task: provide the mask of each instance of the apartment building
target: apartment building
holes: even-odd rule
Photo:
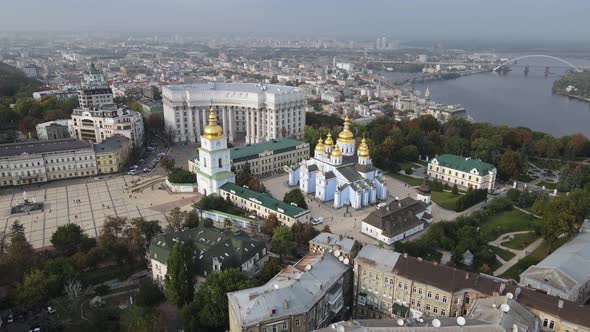
[[[330,253],[337,257],[346,265],[352,265],[354,259],[358,253],[361,247],[359,243],[354,239],[326,232],[322,232],[316,236],[316,237],[309,241],[309,253]]]
[[[497,172],[496,168],[492,165],[479,160],[448,154],[444,154],[432,158],[429,162],[427,172],[428,176],[432,179],[444,182],[451,186],[456,185],[461,188],[485,189],[490,190],[495,189],[495,184]]]
[[[96,156],[96,161],[97,169],[99,174],[107,174],[120,172],[124,167],[128,160],[132,149],[131,141],[126,137],[120,135],[116,135],[106,139],[101,143],[95,144],[94,148]]]
[[[294,331],[299,332],[310,331],[327,326],[334,321],[340,321],[348,318],[347,307],[352,306],[352,270],[350,265],[346,265],[339,261],[334,255],[317,253],[309,253],[294,265],[287,266],[272,279],[262,286],[228,293],[229,311],[229,327],[231,332],[259,332]]]
[[[0,145],[0,186],[12,186],[46,182],[52,180],[72,178],[93,175],[97,174],[95,153],[91,143],[72,139],[48,140],[6,144]]]
[[[144,129],[143,120],[140,113],[125,109],[119,109],[115,104],[105,104],[99,109],[77,109],[73,110],[69,124],[71,136],[78,139],[100,143],[106,139],[115,135],[121,135],[130,139],[133,146],[139,145],[143,145]]]

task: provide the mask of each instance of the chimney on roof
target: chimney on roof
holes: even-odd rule
[[[465,279],[469,279],[469,274],[470,273],[466,272],[465,277]]]
[[[284,300],[283,304],[283,308],[286,309],[290,308],[289,307],[288,302],[287,300]]]
[[[514,296],[514,300],[517,300],[521,292],[521,288],[519,287],[517,288],[516,288]]]
[[[499,291],[499,292],[501,296],[504,292],[506,287],[506,284],[505,283],[501,283]]]
[[[558,308],[561,309],[562,309],[564,305],[564,302],[561,298],[558,302]]]

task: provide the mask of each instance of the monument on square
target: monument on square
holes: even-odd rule
[[[23,191],[23,201],[16,204],[18,205],[11,207],[11,214],[15,214],[19,213],[30,212],[38,210],[42,210],[44,205],[41,203],[36,202],[34,198],[31,200],[28,199],[26,191]]]

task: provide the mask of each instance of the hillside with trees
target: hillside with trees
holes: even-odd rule
[[[552,90],[553,90],[553,93],[569,96],[574,96],[582,98],[590,98],[590,72],[584,72],[580,73],[573,73],[567,74],[563,76],[558,80],[554,82]],[[570,91],[568,91],[568,87],[572,87]]]

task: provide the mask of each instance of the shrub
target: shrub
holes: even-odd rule
[[[179,168],[175,168],[168,176],[168,181],[172,183],[196,183],[196,176],[190,172],[190,171]]]
[[[407,167],[405,170],[405,172],[407,175],[411,175],[413,173],[413,169],[411,167]]]
[[[507,193],[507,198],[511,200],[511,201],[515,203],[518,202],[521,195],[521,194],[520,190],[513,188],[511,188]]]
[[[464,195],[459,198],[457,202],[457,211],[462,211],[470,207],[487,199],[487,189],[474,189],[476,190],[469,191]]]

